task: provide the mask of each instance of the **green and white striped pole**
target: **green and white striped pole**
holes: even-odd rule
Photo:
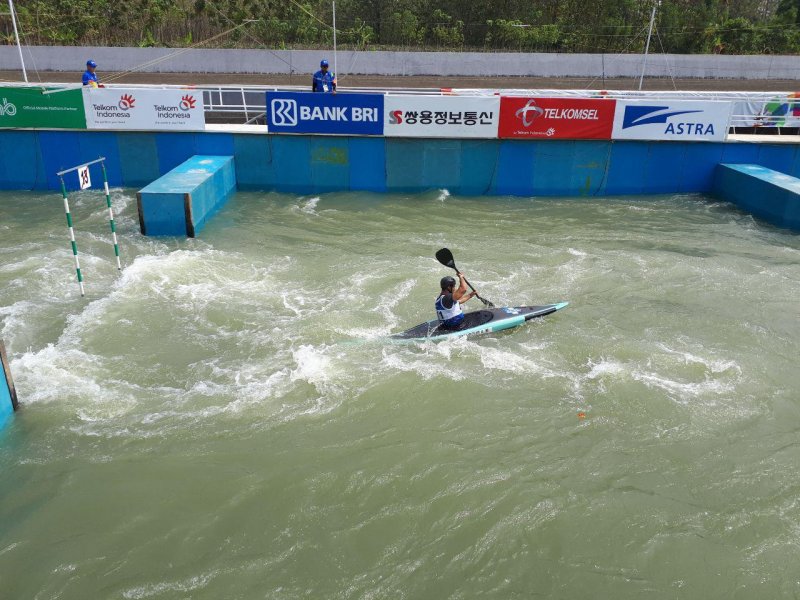
[[[68,201],[66,189],[63,177],[60,177],[62,193],[66,218],[69,230],[71,245],[73,253],[78,282],[80,288],[81,296],[84,297],[85,293],[84,285],[78,255],[78,251],[74,233],[73,224]]]
[[[121,270],[120,254],[115,225],[114,217],[109,189],[106,168],[103,160],[101,163],[104,181],[104,187],[108,209],[110,229],[111,229],[113,243],[117,266],[118,270]]]

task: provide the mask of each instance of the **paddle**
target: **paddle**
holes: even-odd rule
[[[461,274],[456,266],[452,252],[446,248],[442,248],[436,252],[435,256],[440,263],[455,270],[457,274]],[[496,306],[491,302],[486,300],[480,296],[470,282],[465,278],[464,280],[470,288],[475,294],[475,295],[487,308],[493,308]]]

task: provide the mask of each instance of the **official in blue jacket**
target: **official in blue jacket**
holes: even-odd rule
[[[101,87],[99,83],[98,78],[95,71],[97,64],[94,60],[88,60],[86,64],[87,68],[82,77],[82,82],[84,86],[88,86],[96,88]]]
[[[320,70],[313,75],[312,84],[312,92],[330,92],[335,93],[336,89],[336,76],[328,71],[329,65],[328,61],[323,59],[320,64]]]

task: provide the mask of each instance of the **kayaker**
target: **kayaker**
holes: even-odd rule
[[[464,318],[464,314],[461,308],[461,304],[463,304],[476,295],[476,292],[467,293],[467,286],[464,274],[459,272],[459,285],[456,290],[456,280],[451,276],[447,276],[441,279],[440,283],[441,291],[435,302],[436,313],[441,327],[448,329],[455,329],[460,325]]]

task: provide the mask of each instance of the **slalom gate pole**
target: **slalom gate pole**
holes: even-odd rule
[[[104,161],[101,163],[104,182],[104,187],[109,217],[109,223],[111,231],[115,256],[118,270],[121,270],[120,255],[112,206],[108,183],[107,174]]]
[[[81,296],[85,297],[85,292],[82,273],[81,272],[76,241],[75,239],[72,219],[70,211],[66,189],[63,177],[60,177],[63,200],[67,223],[69,229],[71,245],[73,253],[78,282],[80,288]]]

